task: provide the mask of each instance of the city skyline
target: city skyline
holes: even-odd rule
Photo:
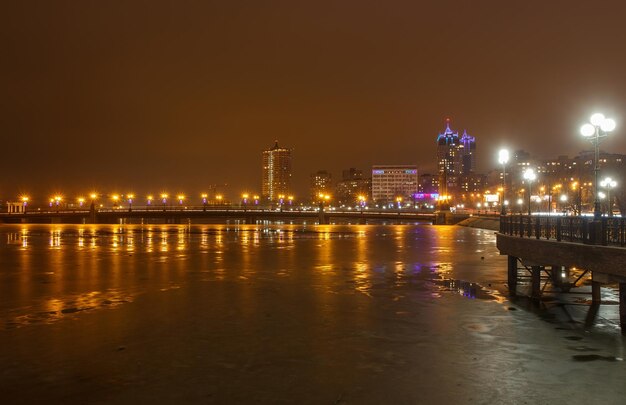
[[[624,38],[620,25],[626,6],[618,1],[592,6],[585,2],[568,2],[566,7],[556,3],[534,2],[512,5],[486,3],[475,7],[459,1],[444,5],[404,3],[380,10],[376,3],[309,4],[289,3],[279,8],[252,3],[245,7],[221,3],[198,4],[173,9],[157,1],[148,8],[141,3],[108,4],[105,8],[84,4],[9,4],[1,29],[5,57],[0,76],[5,92],[0,109],[4,152],[0,188],[2,194],[82,188],[138,190],[144,183],[163,189],[201,190],[211,184],[227,183],[239,188],[257,188],[258,152],[274,139],[293,148],[295,183],[304,184],[311,173],[322,168],[337,174],[346,167],[368,168],[375,164],[414,163],[424,172],[434,171],[432,134],[440,130],[442,120],[448,116],[481,138],[478,172],[494,165],[499,147],[541,152],[544,156],[571,155],[589,147],[577,130],[592,112],[602,111],[618,120],[618,131],[602,145],[605,150],[626,151],[626,137],[620,136],[626,103],[626,84],[622,74],[626,56],[620,51]],[[443,27],[466,27],[449,31]]]
[[[250,189],[229,189],[228,185],[222,184],[195,190],[165,189],[145,186],[147,193],[134,190],[81,188],[79,192],[71,193],[58,190],[52,193],[35,192],[18,194],[13,196],[0,195],[0,201],[10,202],[19,205],[24,201],[36,207],[65,205],[87,208],[91,201],[96,201],[104,206],[128,206],[128,197],[136,207],[149,206],[158,207],[164,204],[168,206],[234,205],[257,205],[266,206],[279,203],[277,199],[263,199],[260,191],[262,187]],[[357,205],[363,197],[367,206],[384,202],[374,197],[372,186],[373,175],[382,168],[402,168],[420,172],[413,174],[419,177],[419,184],[415,184],[417,196],[414,201],[427,199],[432,192],[435,199],[442,191],[437,189],[439,176],[437,172],[428,173],[419,171],[416,165],[373,165],[364,172],[359,168],[347,168],[342,171],[342,176],[332,181],[332,174],[324,169],[310,174],[308,193],[298,194],[285,192],[284,202],[301,204],[316,203],[318,191],[324,191],[332,205]],[[572,157],[560,155],[544,159],[520,149],[508,151],[513,156],[507,165],[506,184],[509,203],[525,193],[523,172],[530,167],[537,175],[536,183],[543,186],[558,185],[565,193],[575,194],[576,189],[564,191],[576,185],[587,186],[584,192],[587,199],[592,197],[591,190],[593,171],[593,151],[586,150]],[[477,173],[470,176],[479,182],[472,184],[461,183],[461,188],[448,191],[453,204],[464,204],[472,194],[472,203],[468,207],[473,207],[487,195],[499,193],[502,182],[502,166],[494,165],[485,173]],[[618,179],[617,190],[614,197],[626,202],[626,190],[622,186],[622,179],[626,178],[626,154],[601,151],[599,164],[602,178],[611,177]],[[398,191],[386,202],[395,204],[397,197],[402,197],[406,203],[411,199],[409,192]],[[268,152],[277,149],[289,152],[288,148],[279,147],[275,144]],[[548,191],[535,189],[533,195],[539,194],[546,195]],[[168,202],[162,204],[163,198]]]

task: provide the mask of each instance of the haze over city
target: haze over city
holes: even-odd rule
[[[416,164],[421,173],[435,169],[435,139],[449,116],[456,131],[465,129],[477,139],[478,170],[485,171],[496,165],[496,151],[503,146],[523,149],[542,157],[575,154],[590,147],[580,136],[577,128],[597,109],[622,122],[626,104],[626,82],[623,76],[626,54],[622,50],[626,35],[621,24],[626,7],[621,1],[530,1],[512,4],[492,1],[395,2],[391,5],[373,1],[318,2],[186,2],[182,5],[161,1],[139,2],[108,2],[105,8],[97,2],[47,2],[9,3],[0,17],[1,44],[5,54],[0,69],[0,80],[4,93],[0,103],[3,155],[0,194],[13,197],[23,192],[44,195],[60,191],[70,194],[92,190],[145,193],[163,190],[200,192],[209,184],[229,183],[234,191],[260,189],[261,152],[276,140],[293,150],[293,184],[297,195],[307,193],[309,174],[323,168],[338,176],[344,168],[357,167],[367,171],[375,164]],[[603,150],[626,152],[626,139],[619,131],[602,145]]]

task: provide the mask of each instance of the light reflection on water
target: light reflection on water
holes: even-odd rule
[[[504,259],[498,256],[492,233],[444,226],[381,225],[151,225],[7,225],[0,227],[0,242],[1,259],[0,276],[1,300],[0,320],[7,329],[29,324],[53,322],[75,313],[116,306],[133,300],[139,294],[169,290],[196,281],[241,283],[247,297],[255,297],[249,288],[260,283],[272,283],[281,288],[289,288],[290,283],[304,283],[319,292],[320,302],[327,302],[326,294],[340,295],[357,294],[368,299],[389,295],[394,300],[421,300],[425,297],[436,299],[455,285],[440,282],[450,279],[490,280],[503,277]],[[461,294],[470,298],[478,296],[463,289]],[[488,265],[478,258],[487,256],[491,259]],[[494,298],[498,293],[491,292],[482,298]],[[478,285],[470,291],[481,291]]]

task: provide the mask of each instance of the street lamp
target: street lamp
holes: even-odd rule
[[[95,201],[98,196],[97,193],[93,192],[91,193],[90,194],[90,201],[91,199],[90,208],[90,212],[91,210],[93,214],[95,211]]]
[[[525,170],[523,174],[523,178],[528,182],[528,214],[530,217],[531,213],[531,198],[532,182],[537,178],[536,174],[532,168],[529,168]]]
[[[522,198],[518,198],[517,202],[519,209],[520,215],[522,211],[523,200]]]
[[[280,211],[281,212],[283,211],[283,207],[284,201],[285,196],[283,194],[279,194],[281,195],[278,195],[279,201],[278,200]]]
[[[166,211],[166,207],[168,195],[169,194],[163,193],[160,195],[163,207],[163,211]]]
[[[609,177],[607,177],[599,184],[603,187],[607,189],[608,211],[608,216],[612,218],[612,202],[610,197],[610,193],[611,189],[616,187],[617,186],[617,182]]]
[[[500,149],[498,156],[498,161],[502,166],[503,170],[502,181],[502,198],[501,211],[501,215],[506,215],[506,207],[504,203],[505,197],[505,193],[506,169],[506,165],[509,160],[509,151],[506,149]]]
[[[147,209],[150,209],[151,205],[152,205],[153,197],[152,195],[148,195],[147,198]]]
[[[366,197],[363,195],[359,195],[358,197],[359,205],[361,213],[362,215],[363,211],[366,201]]]
[[[594,220],[600,219],[601,217],[600,203],[598,197],[598,185],[599,163],[599,144],[607,135],[615,129],[616,125],[615,121],[613,119],[607,118],[601,113],[595,113],[590,118],[590,122],[583,125],[580,130],[581,134],[585,137],[590,140],[594,147],[595,154],[594,155]]]
[[[77,197],[78,204],[79,202],[79,207],[82,208],[83,208],[85,200],[83,197],[79,197],[78,199]]]
[[[177,196],[177,200],[178,199],[181,210],[183,209],[183,204],[185,197],[185,196],[181,194]]]
[[[129,212],[132,212],[132,205],[134,197],[134,193],[133,195],[132,193],[127,195],[127,199],[129,204]]]
[[[23,207],[23,211],[26,212],[26,208],[28,204],[29,198],[28,196],[22,196],[21,199]]]
[[[203,207],[203,211],[206,211],[206,208],[208,200],[208,194],[204,193],[201,195]]]
[[[563,211],[563,207],[566,202],[567,202],[568,198],[569,197],[565,194],[562,194],[560,197],[561,207],[561,211]]]

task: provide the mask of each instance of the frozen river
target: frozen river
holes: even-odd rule
[[[506,299],[506,258],[497,253],[493,231],[450,226],[410,225],[191,225],[0,225],[0,402],[5,403],[173,403],[354,404],[495,403],[622,403],[626,396],[624,344],[609,309],[601,313],[599,326],[586,330],[576,319],[567,319],[553,311],[528,311],[523,301],[512,303]]]

